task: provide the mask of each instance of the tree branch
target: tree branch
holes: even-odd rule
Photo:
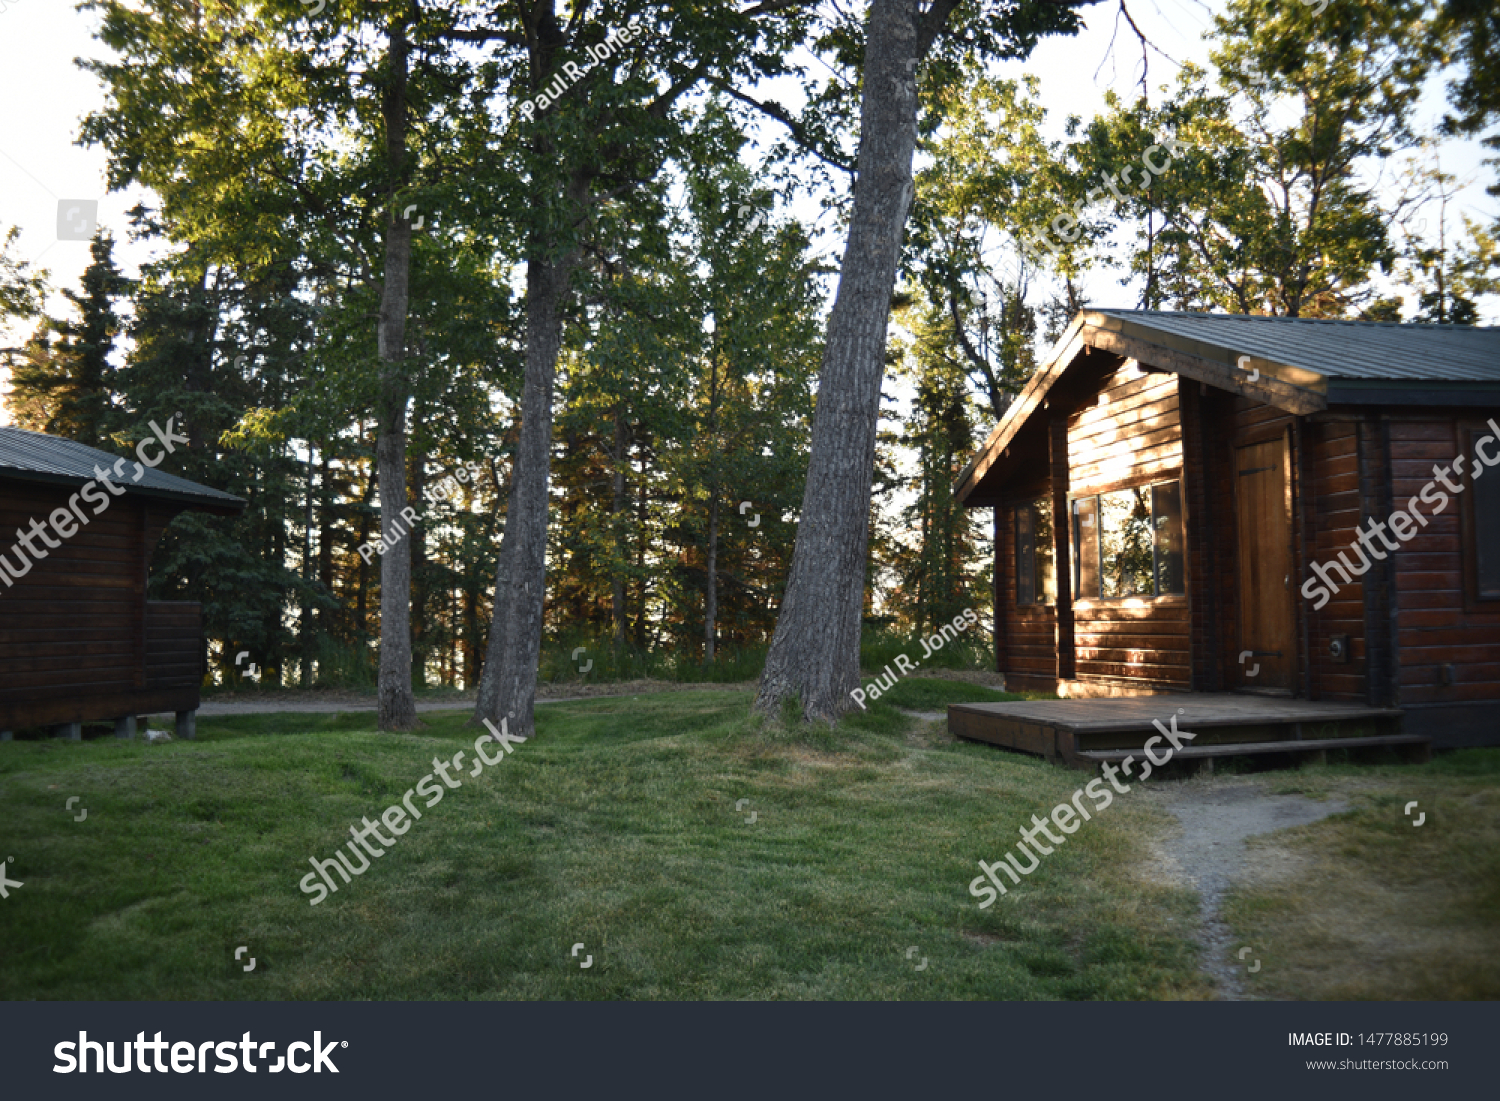
[[[825,163],[846,173],[853,178],[857,174],[854,166],[834,158],[817,146],[807,135],[804,127],[777,103],[763,103],[719,80],[709,80],[710,85],[786,126],[798,146]]]

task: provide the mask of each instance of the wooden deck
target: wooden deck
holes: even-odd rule
[[[958,704],[949,706],[948,725],[954,736],[1036,754],[1083,769],[1143,754],[1146,740],[1159,733],[1155,720],[1168,727],[1175,716],[1177,730],[1195,735],[1172,755],[1201,761],[1220,756],[1293,753],[1318,754],[1330,749],[1396,747],[1425,759],[1430,742],[1425,736],[1401,734],[1401,710],[1347,704],[1253,695],[1178,693],[1134,697]],[[1158,757],[1171,746],[1164,741],[1154,749]]]

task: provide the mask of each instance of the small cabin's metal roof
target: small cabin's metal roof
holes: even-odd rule
[[[1080,310],[955,483],[955,498],[968,505],[989,503],[990,492],[975,493],[985,482],[991,491],[1004,481],[1009,444],[1047,402],[1050,390],[1077,360],[1095,351],[1137,362],[1149,370],[1167,370],[1300,416],[1335,408],[1500,406],[1500,328],[1307,319],[1283,317],[1116,309]]]
[[[1246,315],[1111,309],[1089,311],[1152,331],[1156,343],[1232,364],[1241,354],[1314,372],[1330,379],[1479,382],[1500,383],[1500,328],[1314,319]]]
[[[11,426],[0,426],[0,478],[77,487],[97,479],[96,467],[108,473],[112,482],[131,494],[157,498],[220,511],[239,512],[247,503],[240,498],[145,465],[133,457],[124,457],[73,441]]]

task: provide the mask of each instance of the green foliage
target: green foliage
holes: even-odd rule
[[[866,629],[861,642],[860,666],[864,671],[879,672],[889,665],[896,670],[896,658],[903,653],[913,662],[926,667],[960,670],[993,670],[995,666],[993,648],[981,621],[979,625],[960,632],[956,639],[948,639],[940,649],[935,647],[924,648],[921,636],[910,635],[893,629]],[[932,651],[927,657],[923,656],[928,648]]]
[[[19,258],[15,253],[19,246],[20,229],[12,225],[0,243],[0,322],[28,321],[40,315],[45,297],[48,273],[44,270],[33,270],[32,264]],[[15,349],[2,349],[7,355]]]
[[[1453,44],[1460,75],[1449,84],[1449,100],[1456,113],[1444,119],[1443,129],[1445,133],[1478,134],[1500,122],[1500,8],[1489,0],[1444,0],[1438,26]],[[1484,144],[1491,149],[1500,150],[1500,131],[1484,137]],[[1488,189],[1490,194],[1500,197],[1500,179]],[[1489,163],[1500,168],[1500,158],[1492,158]]]
[[[11,391],[6,401],[18,426],[78,441],[93,448],[104,445],[114,418],[115,370],[110,358],[122,325],[113,303],[128,292],[128,283],[115,267],[112,256],[113,240],[101,229],[91,243],[91,262],[82,276],[82,294],[65,287],[63,293],[78,311],[78,319],[46,320],[26,348],[23,360],[13,365]]]

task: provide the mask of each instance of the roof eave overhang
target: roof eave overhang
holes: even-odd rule
[[[125,490],[127,496],[157,500],[177,505],[182,509],[193,509],[224,516],[238,516],[247,506],[247,502],[238,498],[223,499],[203,497],[161,489],[127,484],[115,483]],[[32,484],[53,485],[64,488],[80,488],[93,480],[78,476],[0,468],[0,479]]]
[[[960,505],[968,505],[970,496],[1034,413],[1042,407],[1049,391],[1087,347],[1141,363],[1145,367],[1169,371],[1300,416],[1324,411],[1328,407],[1327,379],[1318,373],[1253,357],[1240,356],[1230,349],[1175,338],[1131,321],[1095,311],[1082,311],[1075,317],[1056,345],[1045,365],[1039,369],[987,439],[985,445],[960,475],[953,492]],[[987,500],[974,502],[973,508],[993,503]]]

